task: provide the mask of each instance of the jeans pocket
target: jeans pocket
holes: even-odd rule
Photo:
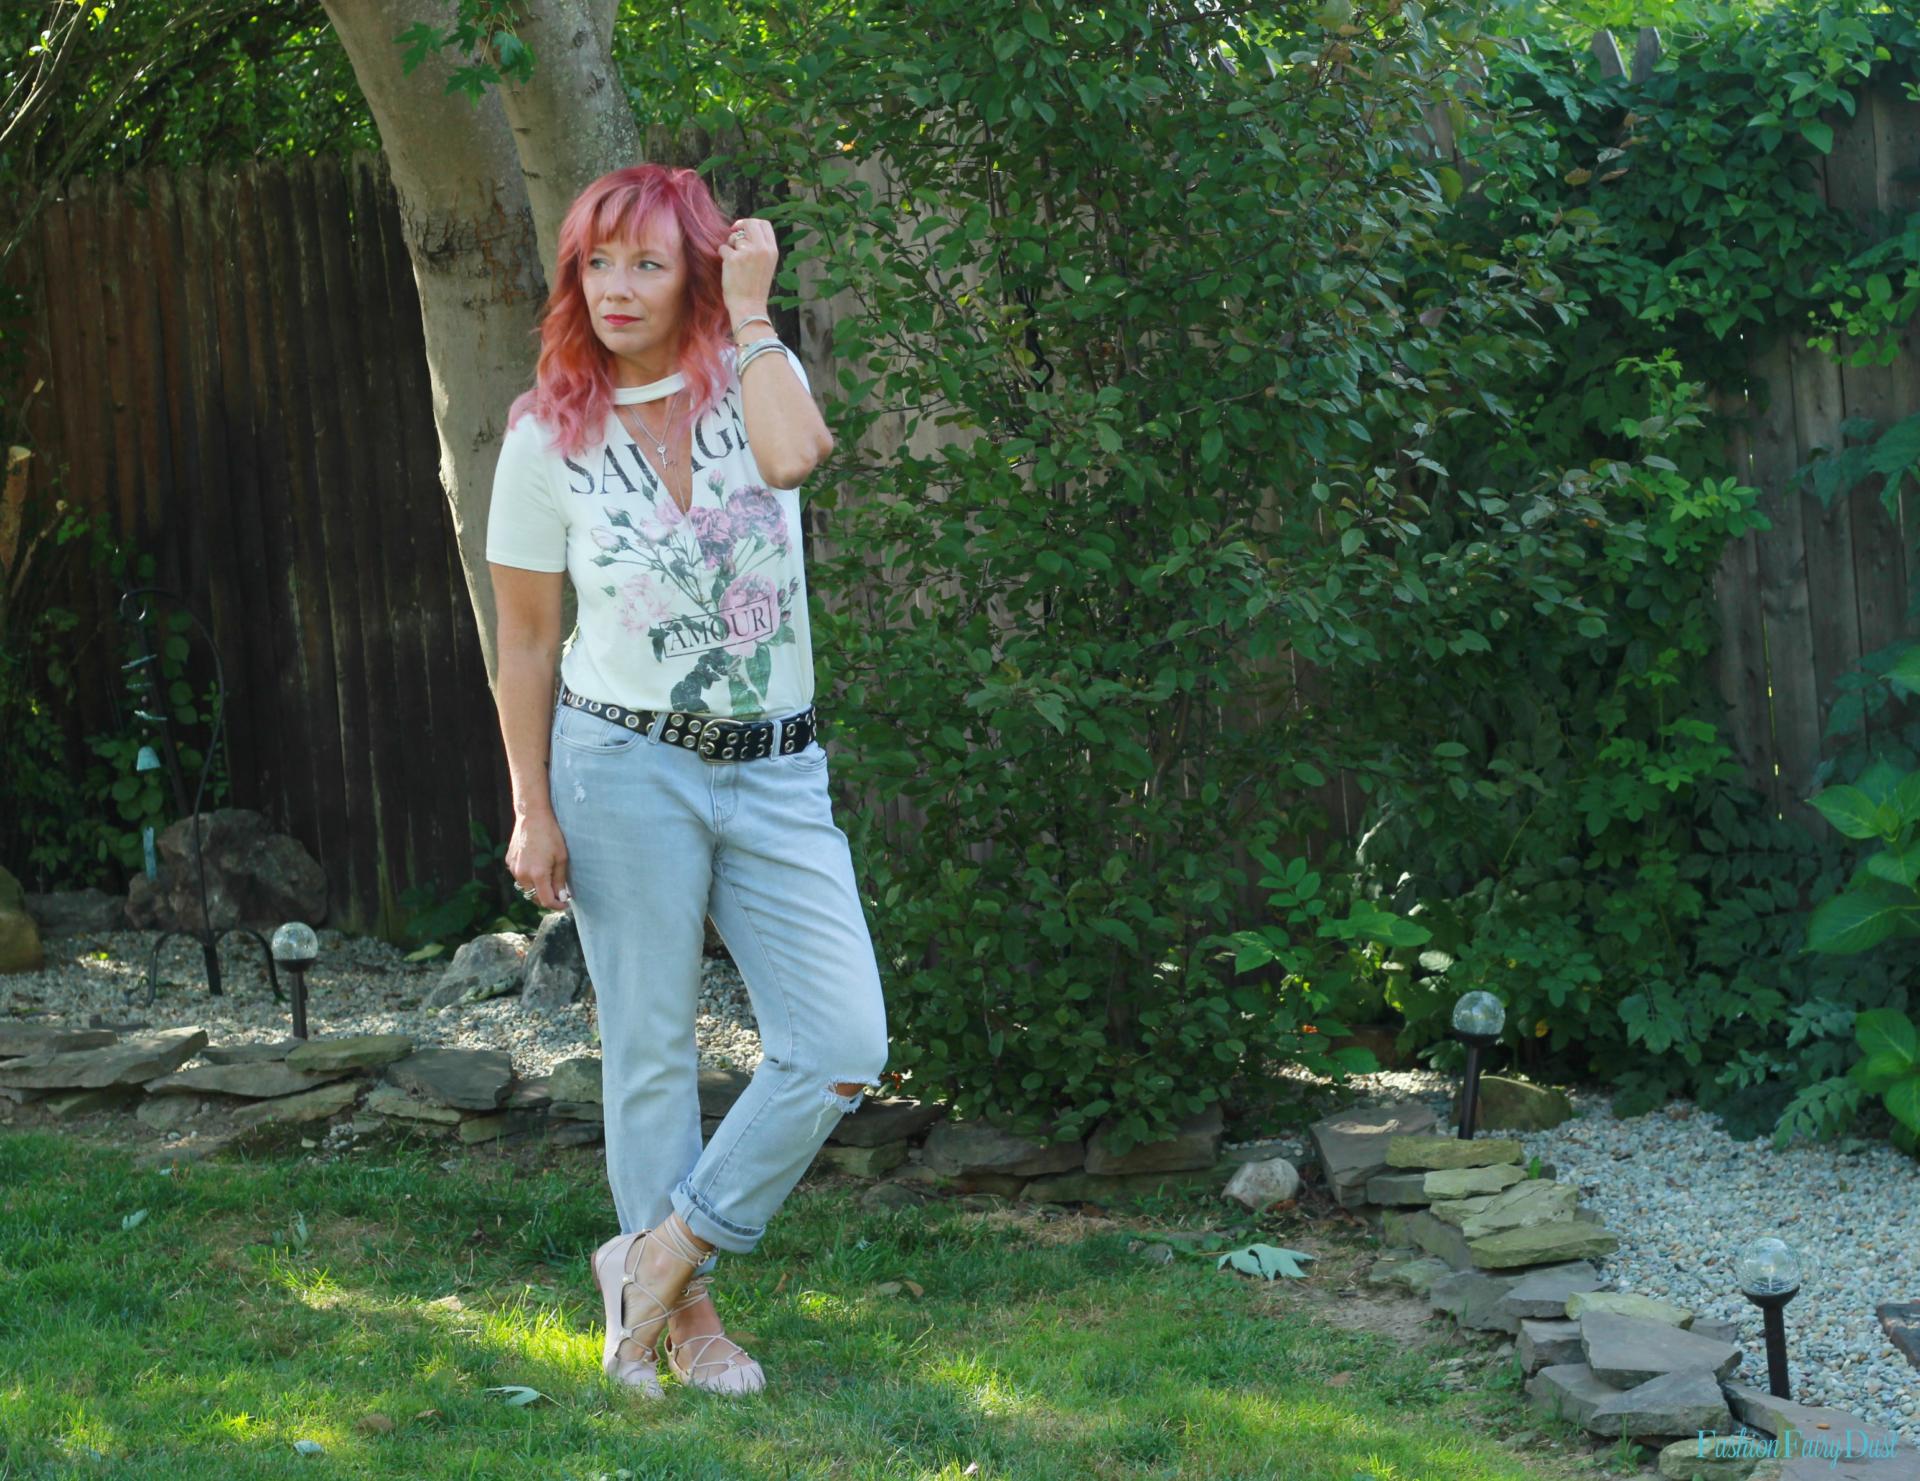
[[[551,738],[573,750],[590,753],[613,753],[627,750],[638,744],[646,733],[636,726],[632,728],[568,705],[563,705],[557,708]]]

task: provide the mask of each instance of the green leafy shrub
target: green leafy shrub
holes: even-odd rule
[[[413,948],[405,959],[413,963],[448,956],[462,944],[482,934],[507,931],[530,932],[537,928],[542,914],[538,905],[510,889],[511,877],[505,866],[506,843],[495,844],[483,824],[471,820],[469,826],[473,846],[472,877],[445,894],[437,884],[416,885],[402,892],[397,903],[407,915],[400,934],[402,943]]]

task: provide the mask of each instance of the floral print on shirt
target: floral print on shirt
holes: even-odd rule
[[[796,576],[781,584],[776,580],[791,540],[780,501],[764,487],[745,486],[726,491],[722,477],[713,472],[706,482],[715,504],[697,503],[683,512],[669,494],[656,499],[648,489],[649,506],[640,512],[608,507],[590,535],[600,551],[593,563],[609,570],[624,568],[619,579],[602,589],[615,600],[623,629],[650,642],[656,661],[696,659],[694,666],[672,689],[674,709],[705,711],[708,688],[725,683],[734,716],[749,719],[764,711],[774,646],[795,641],[791,607],[801,581]],[[697,610],[675,615],[674,592]]]

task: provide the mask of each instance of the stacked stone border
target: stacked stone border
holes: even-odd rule
[[[141,1165],[198,1158],[265,1123],[323,1122],[350,1112],[355,1133],[396,1125],[467,1145],[532,1136],[574,1146],[604,1140],[600,1057],[570,1057],[538,1079],[517,1076],[507,1050],[419,1047],[406,1035],[380,1034],[219,1046],[199,1027],[124,1031],[0,1023],[0,1098],[62,1120],[98,1110],[127,1110],[156,1133],[178,1132],[180,1140],[142,1156]],[[938,1193],[987,1194],[1045,1202],[1118,1202],[1163,1190],[1220,1192],[1258,1210],[1297,1194],[1299,1175],[1270,1142],[1224,1150],[1220,1104],[1185,1121],[1174,1138],[1115,1152],[1104,1121],[1085,1140],[1058,1142],[1019,1136],[982,1122],[954,1121],[946,1106],[897,1096],[868,1098],[838,1121],[812,1167],[875,1182],[867,1202],[900,1205]],[[751,1078],[745,1071],[706,1068],[697,1082],[704,1135],[710,1136]]]
[[[1436,1134],[1436,1116],[1428,1106],[1406,1103],[1347,1110],[1317,1122],[1309,1132],[1327,1182],[1341,1205],[1376,1214],[1384,1250],[1364,1278],[1371,1284],[1405,1290],[1454,1318],[1459,1329],[1509,1335],[1531,1404],[1545,1416],[1569,1421],[1604,1441],[1626,1439],[1659,1447],[1659,1474],[1676,1481],[1786,1481],[1817,1476],[1875,1481],[1920,1481],[1920,1459],[1889,1431],[1845,1411],[1794,1404],[1765,1392],[1764,1364],[1746,1361],[1733,1325],[1708,1321],[1675,1304],[1611,1290],[1598,1265],[1619,1243],[1548,1165],[1527,1165],[1520,1142],[1495,1136],[1470,1139]],[[1540,1125],[1544,1091],[1511,1080],[1495,1087],[1492,1118],[1518,1130]],[[1563,1107],[1547,1108],[1547,1126]]]

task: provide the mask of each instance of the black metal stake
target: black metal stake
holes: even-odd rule
[[[1759,1294],[1749,1291],[1743,1293],[1762,1310],[1770,1395],[1785,1400],[1791,1399],[1785,1336],[1783,1307],[1798,1293],[1798,1286],[1784,1292]]]
[[[306,1016],[306,988],[305,979],[308,962],[289,962],[288,967],[294,978],[292,1005],[293,1027],[293,1036],[303,1041],[308,1039]]]
[[[1477,1097],[1483,1051],[1497,1042],[1497,1036],[1464,1033],[1456,1031],[1456,1036],[1468,1047],[1458,1127],[1458,1139],[1471,1140],[1474,1136],[1477,1114]]]

